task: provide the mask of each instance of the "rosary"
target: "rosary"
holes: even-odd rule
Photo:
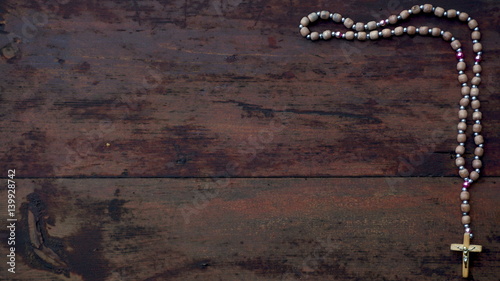
[[[470,225],[471,219],[469,215],[470,208],[469,201],[470,196],[468,190],[473,182],[478,180],[482,163],[480,159],[483,155],[484,138],[481,134],[482,127],[481,122],[482,114],[479,110],[481,102],[477,99],[479,92],[478,86],[481,82],[481,71],[482,45],[479,41],[481,37],[477,21],[473,19],[466,13],[452,9],[446,10],[441,7],[435,7],[429,3],[422,5],[414,5],[410,9],[401,11],[399,15],[392,15],[385,19],[378,21],[371,21],[367,23],[355,22],[350,18],[343,17],[338,13],[331,13],[327,11],[314,12],[301,19],[299,27],[301,36],[313,41],[320,40],[329,40],[333,38],[349,40],[373,40],[406,34],[436,37],[441,37],[446,41],[450,42],[451,47],[455,52],[457,60],[458,81],[461,85],[462,98],[459,102],[457,146],[455,150],[456,156],[455,160],[459,175],[464,181],[462,185],[460,195],[462,216],[461,221],[464,227],[463,244],[451,244],[451,250],[462,252],[462,274],[464,278],[468,277],[470,252],[482,252],[482,245],[470,245],[470,240],[473,236]],[[393,29],[383,27],[387,25],[393,25],[419,13],[433,14],[438,17],[443,17],[451,19],[457,18],[462,22],[466,22],[471,31],[472,46],[475,54],[473,70],[474,75],[468,84],[468,77],[465,73],[466,65],[460,41],[455,38],[452,34],[437,27],[422,26],[418,27],[412,26],[398,26]],[[473,111],[472,115],[473,125],[472,129],[474,142],[476,146],[472,163],[473,170],[469,171],[465,166],[465,148],[468,111],[466,111],[469,105]],[[320,19],[325,20],[331,20],[336,23],[340,23],[352,31],[345,32],[326,30],[322,32],[311,32],[308,26]]]

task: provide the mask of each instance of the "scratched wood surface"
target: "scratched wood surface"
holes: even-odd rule
[[[19,252],[18,273],[9,280],[460,280],[460,255],[449,251],[449,244],[461,242],[458,190],[459,184],[452,156],[456,141],[457,105],[460,95],[453,52],[447,43],[438,38],[404,37],[374,42],[309,42],[299,36],[297,26],[301,16],[323,8],[363,21],[382,18],[415,4],[408,1],[257,1],[235,0],[209,1],[12,1],[0,1],[0,46],[4,52],[0,62],[0,132],[0,165],[4,172],[15,167],[18,179]],[[468,12],[480,22],[485,49],[481,93],[487,151],[483,176],[473,194],[474,243],[484,245],[484,253],[473,255],[471,280],[499,280],[499,194],[495,191],[500,175],[500,99],[497,94],[499,71],[499,4],[495,1],[436,1],[435,4]],[[423,16],[411,20],[414,25],[441,26],[463,41],[469,65],[471,60],[468,29],[460,23]],[[29,245],[40,231],[43,245],[58,258],[35,254]]]

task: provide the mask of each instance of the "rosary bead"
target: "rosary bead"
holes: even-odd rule
[[[412,35],[416,34],[416,27],[414,26],[410,26],[406,27],[407,31],[406,30],[407,34]]]
[[[459,110],[459,111],[458,115],[459,119],[466,119],[468,114],[467,111],[468,110]]]
[[[472,165],[473,168],[476,169],[480,169],[482,166],[482,161],[480,160],[473,160]]]
[[[387,28],[382,30],[382,35],[384,38],[388,38],[391,37],[392,34],[390,29]]]
[[[483,156],[484,152],[484,148],[480,147],[476,147],[474,151],[474,154],[477,156]]]
[[[474,109],[476,109],[480,108],[480,101],[476,99],[477,100],[473,100],[471,103],[471,107]]]
[[[458,80],[460,83],[464,83],[467,82],[468,79],[466,74],[462,74],[458,76]]]
[[[465,147],[461,145],[458,145],[455,150],[456,153],[461,155],[465,153]]]
[[[346,18],[344,22],[344,26],[349,29],[352,28],[353,24],[354,26],[354,21],[352,19],[348,18]]]
[[[476,28],[478,25],[477,21],[474,19],[473,19],[469,21],[468,24],[469,28],[472,29]]]
[[[479,173],[476,171],[472,171],[470,174],[470,178],[475,181],[479,179]]]
[[[466,63],[462,61],[463,62],[458,62],[457,65],[457,71],[464,71],[466,68]]]
[[[420,35],[428,35],[429,30],[428,26],[421,26],[420,28],[419,26],[419,31],[418,31]]]
[[[470,101],[469,99],[464,97],[464,98],[461,99],[459,103],[461,107],[465,107],[469,105]],[[460,109],[464,109],[466,108],[462,108]],[[463,124],[465,124],[464,122]]]
[[[355,30],[358,31],[363,31],[364,29],[364,23],[362,22],[357,22],[355,25]]]
[[[459,49],[461,46],[461,44],[459,40],[454,40],[456,41],[453,41],[450,43],[451,47],[455,50]]]
[[[463,187],[463,189],[461,190],[466,191],[467,188],[469,188],[471,183],[467,180],[464,180]],[[463,200],[468,200],[469,198],[465,199],[460,199]]]
[[[377,28],[377,24],[376,21],[372,21],[368,22],[366,26],[368,30],[373,30]]]
[[[316,21],[319,17],[317,13],[311,13],[307,16],[308,18],[311,23]]]
[[[342,22],[342,15],[338,13],[334,13],[332,19],[333,21],[338,23]]]
[[[328,40],[332,38],[332,32],[329,30],[325,30],[322,34],[322,36],[324,40]]]
[[[354,32],[352,31],[347,31],[345,34],[345,39],[348,40],[353,40],[354,38]]]
[[[309,35],[311,36],[311,40],[316,41],[314,40],[318,40],[320,37],[318,32],[313,32]]]
[[[419,5],[415,5],[411,7],[412,14],[419,14],[421,11],[421,9]]]
[[[473,113],[472,118],[473,116],[473,120],[481,120],[482,118],[482,113],[480,111],[474,112]]]
[[[305,27],[304,27],[302,28],[301,28],[300,32],[303,37],[305,37],[310,34],[310,32],[309,28]]]
[[[437,37],[441,35],[441,29],[436,27],[434,27],[431,32],[432,36]]]
[[[462,219],[462,224],[470,224],[471,221],[470,216],[466,215],[467,216],[463,216]]]
[[[407,19],[410,15],[411,14],[407,11],[409,10],[403,10],[402,12],[401,10],[400,16],[402,20],[403,20]]]
[[[465,165],[465,159],[462,157],[458,157],[460,158],[456,158],[456,166],[459,167]]]
[[[445,31],[443,35],[442,36],[445,41],[450,41],[452,37],[453,37],[451,32]]]
[[[366,32],[358,32],[357,35],[358,33],[357,39],[361,41],[363,41],[367,39],[367,35]]]
[[[459,124],[458,122],[457,128],[458,130],[462,130],[462,131],[466,130],[467,126],[468,125],[464,122],[460,122]]]
[[[462,169],[459,171],[459,175],[463,178],[465,178],[469,176],[469,173],[467,169]]]
[[[394,29],[394,34],[397,36],[401,36],[404,32],[404,28],[401,26],[399,26]]]
[[[440,7],[436,7],[434,13],[437,17],[442,17],[445,11],[444,8]]]
[[[394,24],[397,23],[398,20],[396,15],[390,15],[388,19],[390,24]]]
[[[473,87],[470,91],[470,95],[474,97],[474,96],[478,96],[479,92],[479,89],[477,87]]]
[[[473,31],[471,34],[471,39],[474,40],[480,40],[481,37],[481,33],[478,31]]]
[[[471,88],[467,86],[463,86],[461,89],[462,96],[463,95],[469,95],[471,92]]]
[[[377,40],[379,38],[379,34],[378,31],[374,30],[370,32],[369,35],[371,40]]]
[[[462,203],[461,206],[461,211],[464,212],[469,212],[470,210],[470,205],[467,203]],[[467,222],[470,223],[470,222],[471,221]]]
[[[431,13],[433,9],[433,6],[430,4],[424,4],[423,7],[423,9],[422,9],[424,13]]]
[[[482,68],[481,65],[477,64],[473,66],[473,72],[476,73],[480,73],[482,72]]]
[[[458,52],[456,53],[456,57],[459,61],[463,61],[464,57],[464,56],[462,52]]]
[[[461,12],[458,16],[460,21],[468,21],[466,20],[470,17],[469,16],[467,13],[463,12]]]
[[[479,136],[475,136],[474,139],[475,144],[478,145],[484,143],[484,139],[482,135],[477,135]]]
[[[320,14],[320,18],[325,20],[330,18],[330,12],[326,11],[321,11]]]
[[[465,134],[461,133],[460,132],[457,136],[457,142],[462,143],[460,142],[465,142],[467,138]],[[456,166],[460,166],[462,165],[458,165]]]
[[[300,23],[303,27],[307,27],[309,25],[310,21],[308,17],[303,17],[300,22]]]
[[[471,84],[474,85],[479,85],[481,82],[481,78],[477,76],[473,77],[471,80]]]
[[[454,9],[449,9],[447,12],[447,17],[450,18],[455,18],[457,15],[457,11]]]
[[[478,133],[480,133],[482,130],[482,125],[480,124],[474,124],[473,127],[473,132]]]

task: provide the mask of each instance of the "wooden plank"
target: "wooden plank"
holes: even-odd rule
[[[18,226],[26,227],[27,198],[37,197],[42,214],[45,239],[59,246],[58,253],[69,265],[70,278],[54,273],[30,253],[29,247],[22,249],[27,233],[22,228],[17,237],[19,244],[16,280],[385,280],[460,280],[461,253],[450,251],[449,244],[460,240],[463,231],[458,210],[460,181],[448,178],[345,178],[341,179],[231,179],[217,183],[207,179],[52,179],[18,180]],[[493,280],[500,274],[497,257],[500,251],[497,202],[500,198],[496,188],[499,178],[484,179],[471,193],[473,229],[476,236],[472,243],[483,245],[483,254],[472,253],[471,273],[475,280]],[[1,199],[6,197],[5,190],[0,190]],[[7,231],[1,230],[1,234],[4,238]]]
[[[460,97],[453,52],[444,40],[433,38],[398,38],[376,42],[325,42],[314,44],[299,37],[296,28],[300,17],[322,6],[318,3],[293,1],[284,9],[282,2],[270,1],[263,5],[255,1],[222,1],[220,6],[193,1],[130,1],[70,2],[57,7],[57,13],[38,4],[10,1],[2,6],[6,23],[4,30],[22,36],[18,57],[1,63],[0,129],[6,137],[0,139],[0,165],[4,170],[14,166],[26,177],[62,176],[67,177],[117,176],[134,177],[204,177],[230,175],[235,177],[288,176],[449,176],[457,174],[451,156],[455,146],[456,105]],[[451,7],[476,15],[480,21],[487,53],[484,66],[482,94],[487,150],[484,175],[500,176],[499,99],[494,93],[498,86],[498,34],[494,2],[444,1]],[[391,7],[383,1],[362,1],[336,7],[338,11],[363,20],[384,16],[400,7]],[[437,24],[454,32],[458,38],[468,38],[467,28],[450,21],[420,17],[415,22]],[[47,21],[26,34],[22,16],[32,20],[36,10],[47,16]],[[465,50],[471,49],[468,40],[463,40]]]

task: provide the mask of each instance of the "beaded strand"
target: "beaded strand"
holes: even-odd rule
[[[482,68],[480,64],[482,57],[482,45],[479,41],[481,37],[477,21],[464,12],[453,9],[446,10],[441,7],[436,7],[430,4],[414,5],[410,9],[401,11],[398,15],[393,15],[379,21],[357,22],[338,13],[331,13],[327,11],[320,11],[312,13],[301,19],[299,27],[300,34],[311,41],[322,40],[329,40],[333,38],[358,41],[375,40],[397,36],[402,36],[403,34],[439,37],[448,42],[455,53],[457,61],[458,81],[461,86],[462,97],[459,103],[458,117],[459,121],[457,128],[458,132],[457,139],[458,145],[455,150],[455,163],[458,168],[458,173],[464,181],[461,187],[460,199],[462,216],[461,221],[464,227],[464,233],[473,238],[470,226],[471,220],[469,215],[470,209],[469,200],[470,196],[468,190],[473,182],[477,181],[480,175],[482,164],[481,158],[484,153],[484,137],[480,134],[482,130],[480,104],[478,99]],[[452,35],[449,31],[445,31],[437,27],[422,26],[418,27],[412,26],[398,26],[392,29],[383,27],[390,25],[394,25],[420,13],[431,14],[441,18],[456,19],[462,22],[466,22],[471,31],[472,47],[474,54],[473,76],[468,85],[469,78],[465,72],[466,66],[461,42]],[[473,140],[475,144],[474,155],[471,165],[473,169],[469,171],[465,166],[466,162],[464,156],[466,151],[465,147],[468,113],[467,109],[470,105],[472,109],[473,133]],[[353,29],[345,32],[326,30],[322,32],[311,32],[308,26],[319,20],[331,20],[335,23],[343,24],[348,29]]]

